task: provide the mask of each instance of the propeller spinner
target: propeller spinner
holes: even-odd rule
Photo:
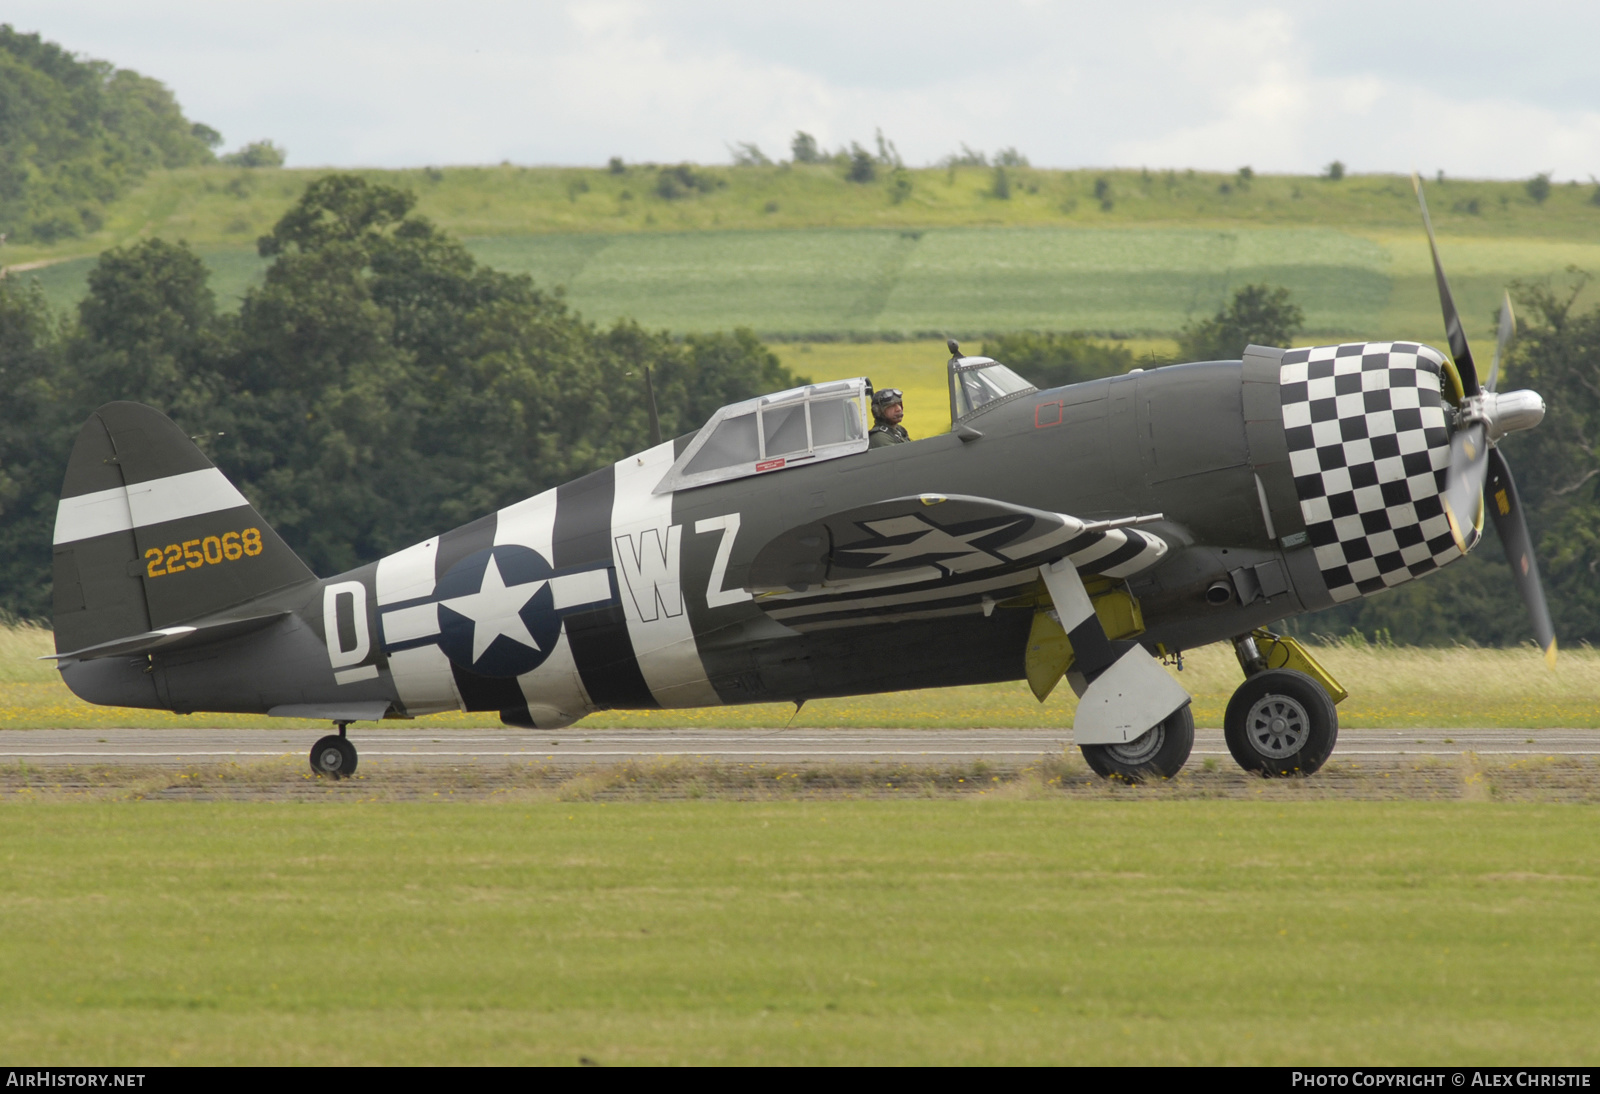
[[[1449,346],[1464,392],[1459,405],[1443,502],[1450,527],[1459,550],[1467,551],[1464,527],[1477,524],[1481,505],[1486,504],[1504,546],[1519,592],[1530,614],[1536,637],[1548,663],[1554,665],[1557,646],[1521,502],[1504,456],[1494,444],[1507,433],[1537,426],[1546,411],[1542,397],[1530,390],[1496,393],[1500,362],[1515,327],[1509,294],[1503,297],[1496,348],[1485,387],[1479,385],[1476,367],[1442,266],[1419,176],[1412,177],[1429,243]]]

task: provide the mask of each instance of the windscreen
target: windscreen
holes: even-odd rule
[[[1036,390],[1034,386],[1005,366],[988,358],[973,357],[951,360],[950,377],[952,404],[952,418],[956,421],[990,404],[1019,393]]]

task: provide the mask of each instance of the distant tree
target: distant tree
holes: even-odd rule
[[[941,161],[941,165],[949,168],[964,167],[986,167],[990,166],[987,154],[970,148],[965,142],[961,142],[959,153],[952,153],[948,155]]]
[[[877,152],[875,159],[879,166],[898,169],[903,168],[903,162],[893,141],[885,138],[880,127],[875,132],[875,141]]]
[[[1249,190],[1255,176],[1253,170],[1250,166],[1242,166],[1237,171],[1235,177],[1235,181],[1237,188],[1241,191],[1245,191]]]
[[[1094,186],[1094,196],[1103,211],[1110,211],[1114,206],[1114,199],[1111,184],[1108,178],[1103,176],[1096,179]]]
[[[213,128],[202,123],[196,122],[191,125],[191,135],[196,139],[204,143],[208,149],[214,149],[223,143],[223,136]]]
[[[993,169],[992,182],[990,192],[993,197],[1002,200],[1008,200],[1011,195],[1011,185],[1005,167],[997,164]]]
[[[1024,332],[1004,335],[983,344],[982,354],[1001,362],[1043,390],[1126,372],[1135,364],[1132,353],[1121,346],[1107,346],[1091,341],[1079,333],[1043,333]]]
[[[626,173],[627,168],[621,156],[612,156],[608,161],[607,168],[610,174],[619,175]]]
[[[212,404],[223,385],[219,368],[226,351],[227,324],[216,317],[203,263],[184,245],[148,240],[129,247],[105,252],[89,276],[89,291],[79,307],[76,322],[63,321],[49,311],[37,283],[11,277],[0,281],[0,613],[47,620],[50,610],[51,529],[68,452],[84,419],[95,406],[119,397],[154,403],[181,419],[196,420],[194,413]]]
[[[1291,302],[1289,290],[1256,283],[1236,290],[1231,302],[1210,319],[1186,326],[1179,336],[1180,355],[1186,361],[1239,359],[1247,345],[1286,346],[1304,324],[1304,314],[1299,306]]]
[[[791,155],[793,163],[806,164],[813,164],[821,162],[824,158],[814,137],[803,131],[797,131],[791,142]]]
[[[867,183],[874,181],[877,175],[877,165],[872,154],[856,142],[852,142],[849,157],[847,176],[850,182]]]
[[[1525,183],[1525,191],[1532,200],[1541,205],[1548,199],[1551,193],[1551,179],[1549,173],[1539,173]]]
[[[696,193],[708,193],[727,186],[727,179],[708,171],[697,170],[693,164],[682,163],[672,167],[663,168],[658,172],[656,194],[665,200],[675,200]]]
[[[1322,178],[1331,181],[1338,181],[1342,180],[1345,174],[1345,166],[1340,160],[1334,160],[1325,167]]]
[[[891,203],[896,204],[902,203],[909,198],[913,190],[913,183],[908,173],[902,169],[897,169],[893,172],[890,190]]]
[[[1521,323],[1500,389],[1525,386],[1541,393],[1548,407],[1546,418],[1537,429],[1509,436],[1503,443],[1525,503],[1551,603],[1552,615],[1563,643],[1600,641],[1600,449],[1595,442],[1600,436],[1600,307],[1578,308],[1577,303],[1591,283],[1590,274],[1569,267],[1567,285],[1559,289],[1548,280],[1512,284]]]
[[[170,91],[161,82],[103,61],[81,59],[36,34],[19,34],[9,25],[0,25],[0,229],[14,240],[28,238],[42,242],[81,235],[98,227],[104,204],[125,192],[151,169],[183,167],[212,160],[210,138],[216,131],[187,121]]]
[[[386,186],[371,184],[358,175],[334,174],[321,177],[310,183],[297,202],[278,222],[271,233],[257,241],[260,257],[269,258],[288,253],[316,251],[337,243],[358,243],[382,233],[407,216],[417,200],[411,193]]]
[[[208,404],[221,382],[215,373],[223,339],[205,264],[186,246],[157,238],[103,252],[88,278],[88,292],[78,305],[78,324],[68,345],[75,384],[87,395],[113,391],[119,397],[179,410]]]
[[[60,323],[50,310],[38,281],[14,276],[0,279],[0,615],[47,619],[50,611],[51,530],[65,462],[77,427],[75,404],[64,390],[73,386],[64,370],[65,350]]]
[[[762,166],[770,166],[772,162],[759,148],[756,143],[752,142],[739,141],[730,146],[729,149],[733,165],[737,167]]]
[[[994,163],[1002,167],[1030,167],[1029,159],[1013,146],[1006,148],[1002,148],[995,154]]]
[[[221,162],[229,165],[250,168],[273,168],[283,166],[286,158],[286,151],[269,140],[251,142],[238,150],[221,157]]]

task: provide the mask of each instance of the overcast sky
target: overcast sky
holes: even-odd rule
[[[629,160],[726,162],[731,141],[755,141],[772,157],[785,156],[794,130],[808,130],[829,148],[882,129],[910,164],[933,163],[963,142],[986,151],[1014,145],[1039,166],[1137,166],[1313,172],[1337,157],[1353,171],[1443,171],[1460,176],[1588,178],[1600,172],[1600,2],[1437,3],[1373,0],[1082,3],[1033,0],[945,2],[674,0],[670,3],[371,0],[138,0],[6,0],[0,18],[72,50],[153,76],[173,88],[189,117],[221,130],[229,148],[265,137],[287,148],[290,166],[410,166],[477,163],[600,164],[614,154]]]

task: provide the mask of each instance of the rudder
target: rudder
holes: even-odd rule
[[[68,463],[54,532],[54,623],[58,653],[84,649],[223,612],[281,589],[317,579],[216,467],[169,418],[148,406],[118,401],[99,408],[82,427]]]

